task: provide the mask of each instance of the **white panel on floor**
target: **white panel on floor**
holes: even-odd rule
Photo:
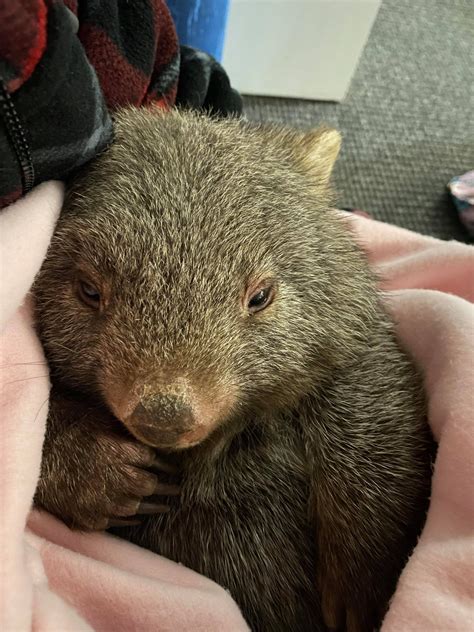
[[[223,59],[223,64],[231,79],[233,85],[244,94],[293,97],[320,100],[341,101],[346,93],[382,0],[232,0],[229,16]]]

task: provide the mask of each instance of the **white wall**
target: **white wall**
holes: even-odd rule
[[[244,94],[294,97],[321,100],[341,101],[346,93],[382,0],[232,0],[224,49],[223,64],[234,86]]]

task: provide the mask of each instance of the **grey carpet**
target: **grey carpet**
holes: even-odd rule
[[[362,208],[378,219],[441,238],[463,240],[467,237],[446,191],[446,185],[450,178],[474,167],[474,0],[384,0],[344,102],[339,104],[287,99],[245,97],[246,116],[252,120],[278,122],[301,128],[308,128],[324,121],[336,127],[343,133],[344,140],[342,152],[335,171],[335,182],[339,195],[340,205]]]

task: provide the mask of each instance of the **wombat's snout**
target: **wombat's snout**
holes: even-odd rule
[[[201,393],[191,387],[187,380],[179,380],[175,383],[160,383],[153,386],[149,384],[139,387],[135,384],[131,389],[117,388],[109,388],[105,395],[111,409],[136,439],[153,447],[172,450],[186,449],[202,442],[221,422],[225,421],[233,404],[233,398],[229,393],[221,397],[205,392]]]

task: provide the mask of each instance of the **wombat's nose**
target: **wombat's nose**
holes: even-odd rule
[[[178,428],[182,431],[192,425],[193,421],[193,415],[191,407],[182,396],[166,394],[161,394],[142,399],[135,409],[132,416],[135,420],[153,424],[165,429],[172,427]]]
[[[183,396],[172,394],[158,394],[142,399],[128,419],[126,424],[132,433],[142,440],[155,446],[162,446],[175,443],[179,436],[189,431],[195,425],[195,419],[192,409]]]

